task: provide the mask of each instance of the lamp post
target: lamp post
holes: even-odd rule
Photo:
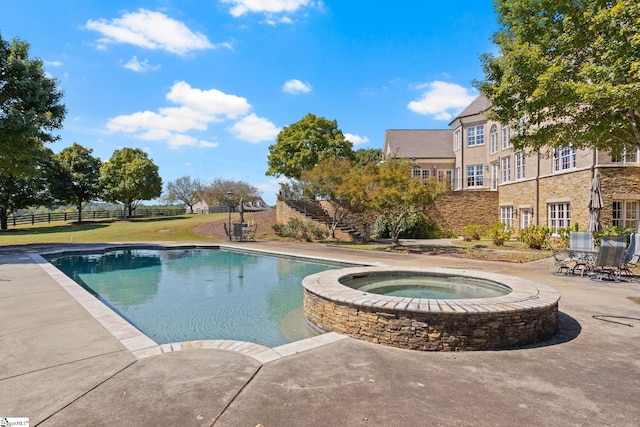
[[[232,211],[231,199],[233,194],[231,190],[229,190],[228,192],[227,190],[228,203],[229,211],[228,224],[229,241],[233,240],[232,239],[231,219],[231,209]]]

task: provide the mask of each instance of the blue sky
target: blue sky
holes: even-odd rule
[[[76,142],[90,149],[105,162],[117,148],[130,147],[143,148],[157,164],[165,183],[187,174],[204,182],[219,178],[245,181],[259,187],[266,202],[273,204],[279,187],[275,177],[266,176],[268,147],[274,143],[279,130],[311,113],[335,120],[355,148],[382,148],[385,129],[446,129],[450,119],[478,95],[470,81],[483,78],[478,55],[495,49],[489,38],[498,29],[491,0],[434,2],[417,0],[355,2],[347,0],[181,0],[108,1],[0,0],[0,33],[5,40],[19,38],[31,44],[31,56],[43,59],[47,73],[59,80],[68,111],[60,141],[50,146],[56,152]]]

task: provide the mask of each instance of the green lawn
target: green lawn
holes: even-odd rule
[[[85,243],[108,242],[143,241],[193,241],[214,240],[195,234],[194,229],[199,224],[227,218],[227,214],[210,214],[208,215],[188,215],[168,217],[159,217],[135,219],[128,221],[106,220],[85,222],[81,224],[72,224],[57,222],[11,227],[8,231],[0,231],[0,246],[47,243]]]

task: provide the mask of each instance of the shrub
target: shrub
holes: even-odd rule
[[[329,233],[328,231],[312,222],[307,221],[297,218],[290,218],[287,224],[273,224],[272,229],[278,236],[298,240],[306,241],[319,240],[327,237]]]
[[[496,246],[503,246],[505,240],[508,240],[511,236],[511,232],[510,228],[503,223],[499,222],[493,224],[489,230],[489,236],[493,241]]]
[[[481,236],[486,232],[483,226],[474,224],[466,224],[461,230],[461,235],[465,241],[480,240]]]
[[[542,249],[546,244],[550,235],[550,231],[548,226],[544,225],[532,225],[520,231],[520,240],[528,245],[532,249]]]
[[[407,229],[399,234],[399,238],[408,239],[423,239],[442,238],[442,232],[436,223],[429,220],[425,214],[421,212],[416,212],[407,217]],[[375,221],[373,234],[375,238],[386,238],[390,237],[390,233],[388,223],[384,217],[380,216]]]

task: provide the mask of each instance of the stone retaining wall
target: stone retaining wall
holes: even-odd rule
[[[429,218],[437,223],[445,234],[452,233],[459,236],[461,229],[466,225],[470,224],[488,227],[500,220],[499,214],[498,201],[499,196],[497,191],[453,191],[437,198],[433,206],[429,207],[426,212]]]

